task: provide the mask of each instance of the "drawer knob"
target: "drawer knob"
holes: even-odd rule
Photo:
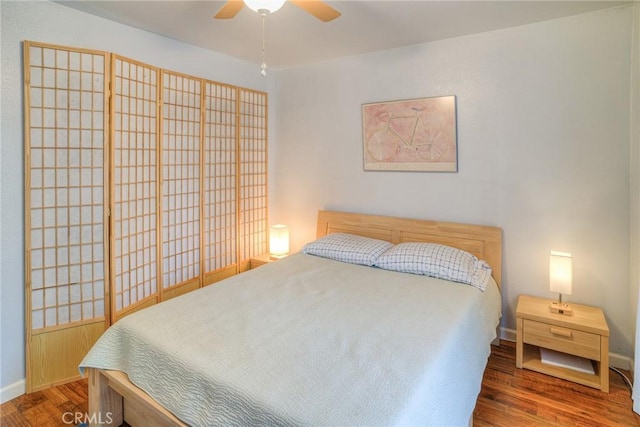
[[[571,338],[572,336],[572,331],[568,329],[553,327],[554,326],[550,327],[550,332],[554,335],[563,337],[567,338]]]

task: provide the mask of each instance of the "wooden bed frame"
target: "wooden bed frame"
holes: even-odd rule
[[[410,242],[430,242],[443,244],[465,250],[486,261],[491,265],[494,279],[500,288],[501,281],[502,231],[496,227],[401,218],[331,211],[319,211],[317,222],[317,238],[337,231],[386,240],[393,243]],[[143,391],[131,383],[124,372],[88,368],[89,381],[88,420],[91,426],[103,424],[108,420],[114,425],[121,425],[125,419],[131,426],[182,426],[186,425],[161,406]]]

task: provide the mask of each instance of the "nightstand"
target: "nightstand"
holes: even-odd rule
[[[258,267],[278,260],[278,258],[274,259],[273,259],[269,253],[267,253],[256,256],[250,258],[250,269],[253,269]]]
[[[599,308],[575,304],[571,304],[573,315],[564,315],[550,312],[549,305],[551,300],[521,295],[518,300],[516,312],[517,331],[516,346],[516,368],[525,368],[599,389],[609,393],[609,329],[603,311]],[[569,368],[541,362],[540,349],[547,349],[588,359],[594,367],[594,374],[583,372]]]

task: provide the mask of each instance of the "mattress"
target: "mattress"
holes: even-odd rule
[[[469,285],[371,267],[349,264],[299,253],[130,315],[110,327],[81,362],[80,369],[91,367],[126,372],[130,381],[187,424],[196,426],[219,425],[311,425],[315,426],[358,425],[467,425],[473,411],[501,312],[501,297],[495,282],[483,292]]]

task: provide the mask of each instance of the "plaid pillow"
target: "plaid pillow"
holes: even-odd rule
[[[319,256],[339,261],[355,264],[373,266],[377,258],[388,249],[393,246],[392,243],[381,240],[344,233],[332,233],[307,244],[302,248],[302,253]]]
[[[491,267],[484,261],[465,251],[443,245],[431,243],[408,242],[399,244],[387,251],[378,258],[375,264],[377,267],[389,270],[429,276],[472,285],[484,291],[492,273]]]

